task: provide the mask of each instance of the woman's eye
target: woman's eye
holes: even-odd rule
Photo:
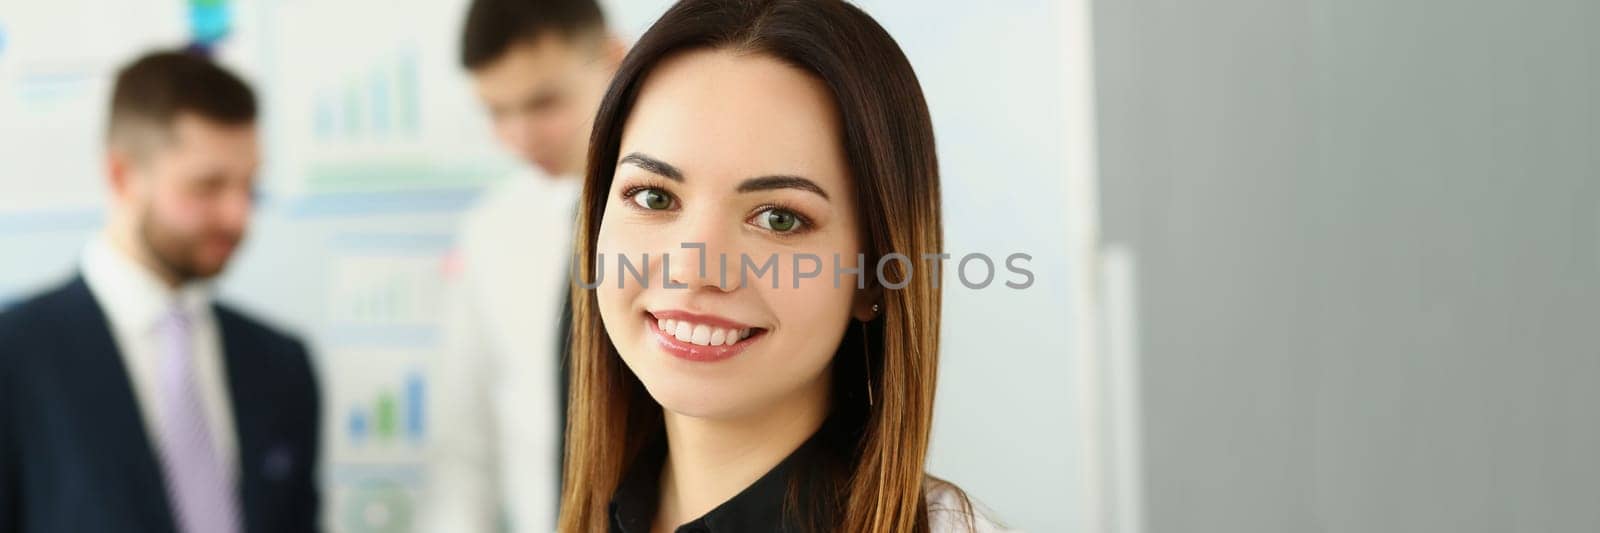
[[[670,209],[673,203],[672,198],[664,190],[653,188],[644,188],[632,194],[632,201],[640,207],[651,210],[663,210]]]
[[[756,214],[755,223],[761,228],[778,233],[793,233],[800,229],[803,223],[798,215],[790,211],[777,208],[767,208]]]

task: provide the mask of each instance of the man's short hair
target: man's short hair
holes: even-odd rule
[[[461,45],[461,65],[468,70],[476,70],[496,60],[514,45],[534,41],[546,35],[556,35],[571,41],[602,36],[606,24],[601,9],[595,0],[474,0],[468,10]]]
[[[257,114],[257,104],[254,93],[243,80],[205,57],[188,52],[160,51],[144,55],[118,71],[112,93],[110,116],[108,124],[108,143],[142,158],[155,144],[169,142],[175,121],[182,113],[191,113],[214,122],[230,125],[243,125],[253,123]]]

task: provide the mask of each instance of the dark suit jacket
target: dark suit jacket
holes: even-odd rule
[[[91,532],[169,533],[175,530],[160,465],[106,317],[82,277],[23,303],[0,315],[0,533],[58,533]],[[300,533],[318,530],[319,499],[315,484],[318,444],[320,400],[307,354],[302,344],[218,304],[216,311],[238,444],[238,493],[244,531],[252,533],[287,532]]]

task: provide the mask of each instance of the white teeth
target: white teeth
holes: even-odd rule
[[[727,329],[695,324],[686,321],[671,319],[657,319],[657,326],[661,332],[680,341],[703,346],[731,346],[751,336],[754,331],[752,328],[736,329]]]

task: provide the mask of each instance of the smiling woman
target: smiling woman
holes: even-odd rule
[[[849,3],[827,1],[688,0],[675,5],[643,35],[621,66],[596,117],[576,238],[583,289],[575,292],[570,406],[561,531],[985,531],[999,528],[977,511],[962,491],[924,473],[936,380],[941,297],[934,281],[895,261],[875,280],[872,265],[892,253],[913,257],[939,253],[942,245],[938,168],[928,110],[915,74],[896,43],[874,20]],[[803,256],[847,258],[835,280],[797,275],[766,285],[727,283],[728,258]],[[599,283],[605,257],[657,256],[633,282]]]

